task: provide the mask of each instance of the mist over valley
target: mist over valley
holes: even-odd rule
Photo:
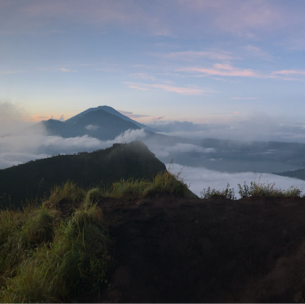
[[[166,134],[159,124],[147,126],[139,123],[122,114],[109,106],[100,106],[88,109],[65,121],[51,119],[2,135],[0,139],[0,168],[4,169],[33,160],[45,158],[60,154],[73,154],[81,152],[90,152],[110,147],[116,143],[127,143],[139,140],[146,144],[156,157],[168,166],[173,161],[172,171],[176,173],[182,171],[181,176],[193,192],[199,195],[201,191],[209,186],[222,190],[228,183],[238,191],[237,184],[254,181],[264,183],[275,183],[278,188],[287,189],[291,186],[304,187],[301,180],[290,177],[278,176],[273,174],[305,168],[305,144],[293,142],[257,141],[244,141],[216,139],[192,136],[194,128],[205,127],[187,123],[172,123],[179,126],[180,131],[184,126],[189,125],[189,134],[186,126],[184,136],[176,136],[177,132],[172,136],[169,127]]]

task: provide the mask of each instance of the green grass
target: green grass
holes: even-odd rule
[[[223,190],[219,190],[209,187],[206,189],[202,189],[204,190],[200,193],[202,199],[212,199],[221,197],[224,198],[232,200],[236,199],[234,192],[234,188],[229,188],[230,186],[228,182],[226,189],[225,187]]]
[[[164,192],[174,195],[187,196],[188,187],[177,177],[167,172],[157,175],[152,182],[144,180],[138,181],[132,179],[115,183],[108,190],[96,188],[86,191],[68,181],[63,185],[54,187],[49,197],[44,199],[41,205],[29,205],[22,210],[0,210],[0,302],[70,302],[77,301],[82,294],[102,290],[107,287],[107,273],[111,260],[109,250],[110,242],[103,217],[102,209],[97,206],[99,199],[109,197],[118,199],[139,197]],[[66,211],[72,209],[71,213]]]
[[[144,180],[138,181],[131,179],[126,181],[122,180],[119,182],[113,184],[111,189],[104,194],[107,196],[119,198],[124,197],[137,197],[149,195],[157,193],[165,192],[169,193],[173,195],[185,196],[187,192],[188,188],[182,181],[176,178],[178,177],[168,172],[164,172],[166,173],[159,174],[154,178],[152,182]]]
[[[110,258],[108,250],[109,241],[103,218],[102,210],[95,205],[82,204],[70,217],[62,218],[56,209],[47,209],[43,207],[17,211],[5,210],[0,212],[0,284],[1,288],[0,295],[0,302],[45,302],[76,301],[80,295],[103,288],[107,284],[106,276]]]
[[[175,196],[175,195],[184,197],[189,195],[189,191],[187,186],[179,176],[176,176],[168,172],[157,174],[152,181],[142,180],[136,180],[132,179],[126,180],[121,180],[112,184],[110,188],[105,190],[99,188],[95,188],[88,191],[86,197],[86,204],[98,201],[101,198],[109,197],[116,198],[133,198],[144,197],[148,195],[153,195],[157,193],[167,193]]]
[[[145,180],[122,180],[113,184],[109,189],[94,188],[87,191],[70,182],[54,187],[49,197],[45,199],[41,205],[29,204],[22,210],[0,210],[0,302],[69,302],[78,301],[83,294],[97,292],[107,287],[107,274],[111,263],[110,250],[110,242],[102,210],[97,204],[99,200],[106,198],[115,198],[119,200],[149,196],[159,193],[167,193],[174,196],[190,197],[188,187],[179,177],[168,172],[157,175],[151,182]],[[301,197],[301,190],[293,187],[285,191],[275,188],[273,184],[261,184],[253,182],[248,186],[245,182],[243,186],[239,185],[239,194],[243,197],[257,196],[276,197]],[[236,199],[233,188],[229,184],[222,190],[216,190],[209,187],[202,192],[202,198],[215,198],[220,196],[229,199]]]
[[[245,181],[244,185],[238,184],[239,189],[238,193],[240,194],[241,198],[252,197],[273,197],[282,198],[286,197],[297,198],[303,197],[302,192],[299,188],[291,186],[288,190],[282,190],[275,187],[275,183],[265,183],[267,184],[252,182],[248,185]],[[234,192],[234,188],[228,188],[231,186],[227,183],[227,187],[222,190],[218,190],[214,188],[209,187],[205,189],[201,192],[201,199],[213,199],[221,197],[232,200],[236,199]]]
[[[50,198],[45,199],[50,207],[56,208],[57,204],[63,200],[68,200],[74,203],[79,202],[83,200],[86,194],[86,193],[83,189],[79,187],[74,183],[67,181],[66,183],[61,186],[55,185],[57,186],[54,186],[49,197]]]
[[[264,184],[253,182],[252,182],[248,186],[245,181],[243,186],[242,187],[239,183],[238,185],[239,189],[239,193],[242,198],[253,196],[251,197],[258,197],[256,196],[263,197],[301,197],[302,192],[299,188],[291,186],[290,188],[286,190],[282,190],[277,188],[275,188],[275,183],[268,183]]]

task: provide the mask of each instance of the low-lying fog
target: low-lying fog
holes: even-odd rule
[[[275,184],[274,188],[285,190],[289,189],[291,186],[296,187],[303,191],[305,190],[305,181],[298,179],[280,176],[272,174],[248,172],[236,173],[226,173],[207,169],[203,167],[194,167],[182,166],[178,164],[172,164],[174,165],[167,164],[167,168],[170,168],[171,173],[178,174],[189,187],[191,191],[200,197],[203,190],[209,187],[214,188],[217,190],[222,190],[227,187],[227,183],[231,184],[229,188],[234,188],[235,196],[240,199],[238,184],[244,185],[244,181],[250,186],[251,181],[261,184]]]
[[[14,136],[0,137],[0,168],[3,169],[32,160],[48,157],[59,154],[71,154],[84,151],[92,151],[105,148],[110,147],[115,143],[127,143],[136,140],[141,140],[145,142],[146,135],[144,130],[128,130],[113,140],[109,141],[101,141],[97,139],[86,136],[71,138],[64,138],[56,136],[45,136],[42,129],[42,135]],[[276,183],[276,187],[283,189],[287,189],[291,186],[296,186],[303,190],[305,184],[301,180],[264,173],[259,173],[267,170],[259,170],[262,164],[258,163],[256,172],[240,172],[238,173],[226,172],[225,168],[231,167],[236,169],[241,164],[237,161],[233,162],[222,160],[215,161],[211,160],[208,166],[184,166],[178,163],[174,160],[174,164],[171,168],[170,171],[176,174],[182,170],[181,176],[193,192],[199,196],[201,191],[209,186],[220,190],[226,187],[227,183],[234,187],[237,197],[238,193],[237,183],[243,184],[245,180],[249,185],[251,181],[266,183]],[[194,151],[205,156],[216,152],[211,148],[203,148],[195,145],[185,144],[176,145],[171,148],[158,145],[155,143],[149,147],[161,161],[166,162],[166,158],[170,157],[171,153],[179,153],[180,160],[185,155]],[[278,171],[289,169],[293,167],[282,163],[272,163],[271,161],[270,166]],[[217,164],[220,167],[214,167],[214,170],[211,169],[213,164]],[[207,165],[210,156],[205,160]]]
[[[177,174],[183,167],[181,176],[193,192],[199,195],[201,191],[209,186],[220,190],[226,187],[227,183],[238,193],[237,184],[254,181],[264,183],[275,183],[278,188],[287,189],[291,186],[296,186],[303,190],[305,184],[302,180],[279,176],[270,173],[305,168],[305,145],[293,143],[283,144],[271,144],[267,142],[244,141],[244,142],[205,140],[202,138],[210,138],[214,135],[221,139],[220,133],[225,139],[233,139],[232,134],[236,133],[238,139],[243,139],[241,135],[246,132],[250,141],[250,134],[257,136],[261,133],[269,136],[268,140],[281,135],[288,138],[299,138],[301,143],[305,137],[303,125],[289,127],[282,123],[280,127],[272,120],[268,122],[266,117],[262,116],[259,122],[261,129],[253,128],[254,118],[248,122],[251,128],[244,123],[235,123],[230,128],[219,125],[198,125],[188,122],[158,122],[150,126],[157,128],[164,134],[185,136],[186,140],[174,138],[169,142],[156,138],[147,136],[144,130],[129,130],[120,135],[113,140],[102,141],[87,135],[73,138],[64,138],[57,136],[46,136],[46,129],[41,129],[39,133],[23,135],[13,133],[26,127],[24,121],[27,115],[25,111],[8,103],[1,103],[0,108],[0,170],[32,160],[49,157],[60,154],[71,154],[85,151],[89,152],[110,147],[115,143],[127,143],[137,140],[142,140],[155,155],[163,162],[167,164],[173,159],[174,164],[170,171]],[[256,130],[255,132],[249,133],[250,129]],[[11,136],[4,136],[10,132]]]

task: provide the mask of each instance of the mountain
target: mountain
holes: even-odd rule
[[[24,130],[23,134],[40,132],[41,130],[45,130],[48,135],[54,135],[64,137],[64,138],[82,136],[86,135],[97,138],[101,140],[109,140],[113,139],[127,130],[130,129],[134,130],[144,128],[145,126],[134,121],[118,112],[110,107],[102,106],[104,107],[91,108],[63,122],[51,119],[46,121],[41,122]]]
[[[43,198],[45,195],[49,195],[51,188],[56,185],[60,185],[69,180],[79,186],[86,188],[99,186],[100,187],[108,187],[114,182],[122,179],[126,180],[130,178],[139,179],[146,179],[150,180],[161,171],[166,171],[165,165],[155,157],[153,153],[148,150],[147,146],[140,142],[133,142],[129,144],[115,144],[110,148],[89,153],[85,152],[74,155],[61,155],[49,158],[33,161],[20,165],[0,170],[0,203],[9,201],[12,206],[19,207],[23,204],[25,199]]]
[[[116,116],[126,121],[131,122],[138,126],[140,128],[147,129],[149,128],[145,125],[137,122],[122,114],[111,107],[107,106],[99,106],[95,108],[90,108],[84,111],[65,121],[65,122],[72,123],[76,121],[79,117],[85,115],[90,112],[99,111],[97,110],[102,110],[108,113]]]
[[[303,180],[305,180],[305,169],[297,169],[299,170],[288,171],[277,173],[273,173],[281,176],[293,177],[291,178],[297,178]]]

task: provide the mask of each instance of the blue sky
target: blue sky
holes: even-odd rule
[[[90,107],[109,105],[144,123],[174,120],[206,124],[236,124],[262,117],[266,120],[297,124],[300,129],[305,123],[304,83],[305,79],[305,1],[223,0],[61,0],[0,0],[0,104],[11,104],[22,113],[22,119],[34,122],[51,117],[66,119]]]

